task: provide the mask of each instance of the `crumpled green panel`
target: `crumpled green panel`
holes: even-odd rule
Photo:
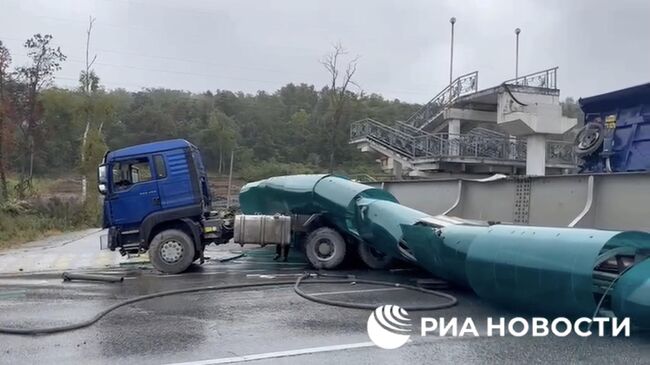
[[[621,276],[615,285],[612,294],[612,308],[617,317],[630,317],[630,322],[633,326],[650,328],[650,258],[638,263]]]
[[[314,201],[329,222],[335,225],[342,230],[359,238],[357,217],[359,213],[358,200],[364,198],[380,199],[397,203],[397,201],[391,194],[385,191],[339,177],[330,175],[323,178],[314,186]],[[394,205],[408,209],[397,204]]]
[[[395,258],[403,258],[399,253],[398,248],[398,244],[404,235],[403,228],[405,226],[409,227],[428,215],[419,211],[406,207],[390,201],[362,198],[357,201],[359,212],[357,219],[360,237],[381,252]]]
[[[469,286],[466,273],[466,257],[469,247],[478,234],[483,234],[485,231],[485,227],[453,225],[444,228],[439,237],[436,232],[432,227],[420,226],[403,227],[404,235],[404,239],[416,258],[419,265],[435,275],[450,281],[458,285]]]
[[[321,174],[322,175],[293,175],[273,177],[244,185],[240,192],[240,206],[243,213],[248,214],[322,214],[329,223],[337,227],[342,231],[350,234],[355,237],[359,237],[357,217],[359,213],[357,201],[362,198],[387,201],[397,203],[396,199],[388,192],[362,184],[337,176]],[[400,209],[410,209],[405,207],[395,204]]]
[[[298,175],[274,177],[246,184],[241,188],[239,197],[240,207],[244,214],[311,214],[318,213],[321,209],[314,204],[313,193],[314,187],[320,180],[328,175],[320,174],[322,175]]]
[[[477,235],[468,250],[466,268],[470,286],[481,298],[513,308],[536,312],[569,316],[591,316],[596,308],[593,292],[593,269],[596,258],[603,247],[617,232],[585,229],[513,226],[505,225],[496,225],[483,228],[486,232]]]

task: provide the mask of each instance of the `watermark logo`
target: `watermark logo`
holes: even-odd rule
[[[476,324],[472,318],[442,317],[437,318],[429,317],[421,317],[419,325],[420,338],[432,335],[438,337],[484,337],[503,336],[522,337],[526,336],[535,337],[545,337],[549,336],[562,337],[574,336],[583,337],[616,337],[621,336],[630,337],[631,327],[630,318],[604,317],[588,317],[574,318],[558,317],[554,318],[536,317],[525,318],[521,317],[508,318],[502,317],[488,317]],[[370,315],[367,322],[367,328],[368,336],[376,346],[385,349],[396,349],[407,343],[412,336],[417,336],[413,331],[411,321],[406,310],[396,305],[383,305],[375,309]]]
[[[401,347],[409,340],[411,331],[411,321],[405,309],[395,305],[386,305],[376,308],[370,315],[367,322],[367,329],[369,337],[376,346],[385,349],[395,349]]]

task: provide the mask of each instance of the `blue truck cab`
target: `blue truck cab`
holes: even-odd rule
[[[158,270],[168,273],[182,272],[195,260],[203,260],[204,247],[210,243],[226,243],[232,236],[233,215],[228,212],[215,212],[211,210],[211,196],[207,181],[207,175],[198,148],[186,140],[176,139],[143,144],[107,152],[98,170],[98,190],[104,196],[103,209],[103,227],[108,229],[108,234],[102,237],[102,246],[114,251],[118,250],[122,255],[148,252],[152,263]]]

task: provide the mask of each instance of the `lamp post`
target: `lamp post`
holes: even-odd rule
[[[515,32],[516,36],[516,53],[515,72],[515,83],[517,82],[516,80],[518,77],[518,71],[519,51],[519,35],[521,31],[520,28],[516,28],[514,32]]]
[[[451,28],[451,43],[450,62],[450,66],[449,83],[451,86],[451,84],[453,80],[453,60],[454,40],[454,25],[456,21],[456,17],[452,17],[450,18]]]

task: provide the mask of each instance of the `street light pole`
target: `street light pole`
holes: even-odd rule
[[[451,28],[451,42],[450,63],[449,85],[452,85],[451,84],[453,80],[453,60],[454,40],[454,25],[456,21],[456,17],[452,17],[450,18]]]
[[[516,28],[515,30],[516,38],[516,55],[515,74],[515,81],[518,77],[518,72],[519,52],[519,35],[521,31],[520,28]]]

